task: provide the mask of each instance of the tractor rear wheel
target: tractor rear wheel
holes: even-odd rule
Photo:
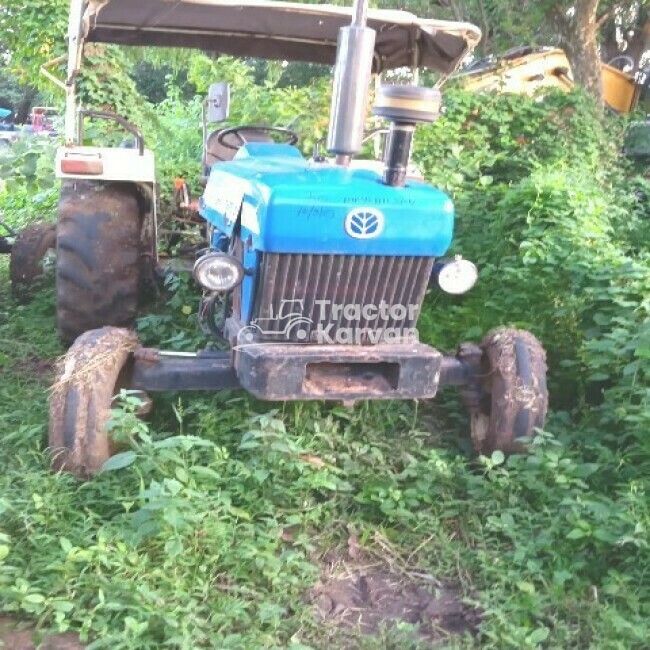
[[[509,328],[499,328],[489,333],[480,345],[483,351],[481,373],[482,392],[478,409],[471,414],[472,422],[471,432],[474,448],[477,452],[488,455],[497,450],[510,454],[525,452],[527,443],[536,435],[536,430],[544,427],[548,405],[546,354],[540,342],[530,332]]]
[[[52,454],[52,466],[55,471],[68,471],[79,478],[87,479],[99,470],[114,452],[106,427],[109,420],[113,397],[122,388],[128,388],[128,377],[132,352],[138,347],[138,339],[132,331],[123,328],[105,327],[85,332],[77,339],[57,366],[56,378],[50,395],[49,447]]]
[[[141,245],[142,212],[136,188],[128,184],[79,181],[64,185],[59,204],[59,216],[57,232],[57,318],[60,334],[64,341],[70,342],[85,331],[106,325],[129,326],[133,324],[138,306],[142,271]]]
[[[17,236],[11,249],[10,264],[10,276],[13,294],[18,300],[23,301],[28,299],[30,289],[34,282],[43,276],[43,267],[42,263],[48,251],[54,249],[56,244],[56,224],[42,222],[30,225],[21,231]]]

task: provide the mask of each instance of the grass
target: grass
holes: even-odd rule
[[[529,457],[470,462],[455,439],[465,421],[452,396],[443,394],[437,406],[410,403],[360,404],[354,409],[303,403],[269,406],[240,393],[167,395],[156,399],[152,419],[144,424],[135,418],[133,400],[127,397],[115,412],[114,433],[130,446],[114,467],[87,484],[49,472],[46,445],[48,376],[41,363],[63,353],[55,334],[52,288],[45,287],[29,306],[17,306],[8,295],[5,267],[0,283],[0,611],[59,631],[74,630],[95,649],[212,648],[425,648],[407,625],[385,630],[372,637],[319,622],[305,596],[326,568],[328,554],[343,557],[353,536],[367,558],[396,572],[424,574],[459,588],[464,600],[482,615],[478,633],[450,636],[440,643],[445,648],[646,648],[648,635],[647,534],[650,512],[642,481],[627,484],[618,478],[617,458],[589,440],[575,442],[567,415],[556,414],[548,427],[559,435],[544,434]],[[174,339],[178,319],[183,319],[187,299],[177,291],[167,309],[169,319],[143,320],[148,339]]]

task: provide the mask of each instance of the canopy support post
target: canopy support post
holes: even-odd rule
[[[68,29],[68,61],[66,82],[65,139],[67,145],[78,143],[79,136],[77,113],[78,108],[77,87],[77,76],[80,70],[83,56],[83,45],[84,41],[83,18],[87,2],[86,0],[71,0]]]

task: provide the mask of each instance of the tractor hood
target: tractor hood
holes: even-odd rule
[[[200,206],[202,216],[218,230],[230,237],[241,223],[241,238],[249,248],[260,252],[279,253],[408,256],[438,257],[445,254],[453,237],[454,204],[444,193],[420,181],[409,180],[404,188],[384,185],[378,173],[370,170],[347,168],[308,161],[293,146],[273,144],[249,144],[240,150],[233,161],[214,164]]]
[[[90,0],[84,14],[86,40],[90,41],[134,45],[173,46],[199,49],[246,57],[334,64],[339,29],[350,24],[353,9],[339,6],[255,0],[244,2],[223,0]],[[480,39],[482,33],[473,24],[422,19],[408,12],[391,10],[369,10],[367,26],[377,31],[373,72],[404,67],[426,67],[445,73],[451,73]]]

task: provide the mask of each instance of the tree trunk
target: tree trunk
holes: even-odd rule
[[[639,14],[636,23],[632,28],[633,35],[628,39],[628,45],[625,54],[631,58],[634,64],[636,70],[640,65],[643,56],[650,47],[650,7],[640,7]]]
[[[574,81],[585,89],[603,106],[603,89],[598,42],[598,32],[597,13],[599,0],[574,0],[572,11],[568,11],[564,3],[555,9],[553,16],[560,38],[561,47],[565,50],[573,71]]]
[[[35,87],[28,86],[25,87],[23,95],[15,110],[15,122],[19,124],[24,124],[29,116],[33,103],[37,96],[38,92]]]
[[[617,37],[617,30],[618,28],[615,20],[608,20],[603,26],[600,31],[600,48],[602,61],[606,63],[621,53]]]

